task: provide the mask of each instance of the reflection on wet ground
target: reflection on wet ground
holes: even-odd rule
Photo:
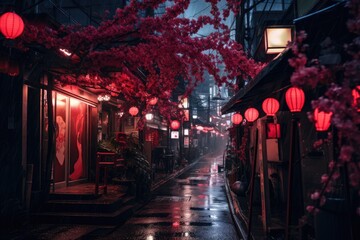
[[[168,183],[160,188],[151,202],[142,208],[134,217],[130,219],[122,226],[105,236],[99,236],[92,235],[82,239],[126,239],[130,240],[141,239],[149,240],[186,239],[222,240],[239,239],[232,222],[225,193],[223,174],[212,170],[215,161],[221,163],[222,159],[220,158],[206,158],[200,161],[194,168]]]

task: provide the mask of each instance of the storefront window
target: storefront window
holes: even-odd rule
[[[85,164],[87,145],[87,121],[86,123],[87,115],[87,105],[77,99],[71,98],[70,101],[70,117],[71,115],[70,128],[71,130],[69,134],[70,144],[70,149],[69,153],[70,157],[69,176],[69,180],[77,180],[86,177]]]
[[[67,113],[66,109],[67,105],[67,100],[66,96],[59,94],[56,95],[55,110],[55,125],[56,133],[55,132],[56,139],[56,158],[54,162],[54,182],[61,182],[65,181],[66,162],[65,161],[66,157],[67,129]]]
[[[89,128],[88,117],[89,105],[79,100],[54,91],[52,101],[54,112],[55,140],[55,157],[52,166],[52,179],[55,184],[61,184],[58,186],[67,186],[69,182],[83,179],[87,177],[87,163],[89,146],[88,148]],[[49,126],[48,123],[48,105],[46,99],[46,91],[44,90],[41,97],[42,109],[41,117],[42,116],[42,160],[44,167],[47,155],[48,135]]]

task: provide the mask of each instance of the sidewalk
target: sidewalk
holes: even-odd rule
[[[152,184],[151,191],[153,191],[155,190],[164,184],[171,179],[175,178],[176,177],[184,172],[190,168],[200,160],[202,156],[201,157],[197,159],[191,163],[185,165],[181,165],[174,167],[172,173],[166,173],[163,171],[158,171],[155,173],[155,177]]]
[[[271,222],[268,227],[268,232],[264,231],[263,224],[261,217],[261,203],[254,204],[252,212],[252,221],[250,235],[248,231],[249,225],[249,214],[250,216],[248,201],[248,196],[240,196],[236,195],[233,191],[231,191],[228,179],[226,177],[225,183],[226,191],[230,209],[235,224],[238,232],[244,240],[259,239],[284,239],[283,233],[284,229],[280,222],[275,217],[271,218]],[[274,209],[275,212],[278,209]]]
[[[134,215],[134,213],[144,206],[151,199],[146,199],[138,198],[129,192],[127,188],[114,185],[108,185],[108,193],[103,195],[102,190],[100,195],[95,197],[94,192],[94,185],[90,183],[82,185],[81,188],[85,188],[82,193],[77,195],[73,193],[65,195],[57,194],[60,196],[52,196],[49,200],[43,207],[43,212],[32,213],[26,224],[19,225],[16,229],[5,229],[0,231],[0,239],[37,239],[36,236],[43,236],[47,239],[51,239],[53,233],[58,231],[56,239],[67,239],[71,235],[73,239],[88,232],[98,229],[109,231],[124,223],[128,219]],[[183,166],[176,167],[172,173],[165,173],[157,172],[151,188],[151,193],[167,182],[186,171],[198,162],[201,157],[191,163]]]

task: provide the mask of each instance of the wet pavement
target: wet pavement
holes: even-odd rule
[[[224,183],[223,173],[218,173],[215,168],[214,162],[222,163],[222,157],[208,158],[200,160],[192,169],[165,184],[156,192],[153,200],[139,211],[122,226],[106,236],[106,239],[123,239],[129,240],[142,239],[146,240],[189,239],[224,240],[239,239],[233,224],[227,202]],[[95,237],[94,234],[91,239],[102,239],[104,236]]]
[[[222,156],[216,157],[207,157],[202,159],[190,169],[176,178],[172,179],[160,187],[154,192],[152,200],[138,211],[120,227],[115,222],[113,226],[77,225],[65,225],[43,224],[31,230],[17,239],[75,239],[90,240],[95,239],[148,240],[192,239],[217,240],[234,240],[239,239],[232,220],[225,192],[224,172],[218,173],[216,163],[222,164]]]

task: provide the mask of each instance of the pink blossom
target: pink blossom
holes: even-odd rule
[[[315,209],[316,208],[312,205],[308,205],[306,208],[306,209],[309,213],[313,213]]]
[[[322,206],[326,203],[326,199],[325,196],[321,196],[320,201],[320,206]]]
[[[350,146],[344,145],[346,146],[342,146],[341,149],[339,159],[343,162],[349,162],[351,160],[354,149]]]
[[[360,182],[360,176],[359,172],[353,172],[355,173],[351,173],[349,176],[350,184],[354,187],[358,187]]]
[[[319,149],[323,144],[323,139],[320,139],[318,140],[313,143],[313,147],[316,149]]]
[[[337,180],[340,176],[340,175],[339,171],[335,171],[333,175],[332,176],[332,180]]]
[[[320,192],[319,191],[315,191],[315,192],[310,195],[312,196],[310,196],[312,200],[316,200],[319,199],[320,195]]]
[[[335,160],[334,162],[333,160],[329,162],[328,166],[331,171],[336,165]]]
[[[321,177],[321,183],[326,183],[328,181],[329,177],[327,174],[323,174]]]

